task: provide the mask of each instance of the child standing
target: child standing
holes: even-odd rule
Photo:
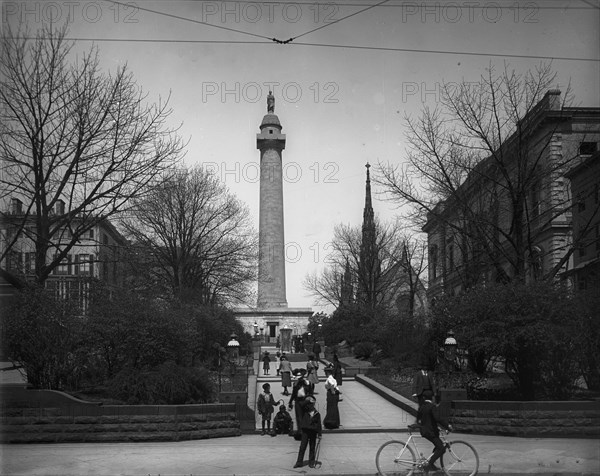
[[[262,387],[264,392],[259,395],[257,405],[259,414],[262,416],[262,435],[265,435],[267,431],[270,432],[271,428],[271,417],[273,413],[276,403],[273,396],[270,391],[270,383],[265,383]]]
[[[262,359],[263,365],[263,369],[264,375],[269,375],[270,365],[271,360],[269,356],[269,352],[267,351],[266,350]]]

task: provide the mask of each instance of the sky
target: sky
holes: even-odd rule
[[[275,94],[275,109],[287,138],[283,154],[287,300],[290,307],[312,307],[315,311],[332,309],[317,306],[302,285],[306,275],[325,267],[335,224],[361,225],[364,203],[366,163],[402,164],[406,156],[406,116],[416,117],[424,107],[436,107],[442,83],[477,82],[490,65],[503,69],[505,62],[521,73],[551,59],[559,90],[571,84],[577,106],[600,106],[600,4],[598,0],[496,1],[403,1],[341,0],[328,2],[171,0],[126,2],[105,1],[46,1],[2,2],[3,23],[26,25],[33,32],[51,20],[57,26],[69,21],[69,37],[76,42],[75,51],[88,50],[92,44],[98,47],[102,67],[109,72],[126,63],[152,102],[167,97],[173,110],[170,120],[187,142],[185,161],[188,165],[200,164],[214,171],[249,210],[258,230],[259,160],[256,139],[270,89]],[[373,187],[373,208],[382,220],[394,220],[398,209],[377,187]]]

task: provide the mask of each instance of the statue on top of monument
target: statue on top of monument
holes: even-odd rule
[[[272,93],[272,91],[269,91],[269,95],[267,97],[267,112],[270,113],[274,113],[275,101],[275,99]]]

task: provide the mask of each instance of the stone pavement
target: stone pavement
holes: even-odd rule
[[[273,437],[255,435],[192,441],[156,443],[50,444],[0,445],[0,470],[2,475],[71,476],[104,476],[127,475],[135,476],[198,475],[204,476],[231,475],[273,476],[294,475],[376,475],[375,457],[378,447],[387,440],[403,438],[405,435],[383,431],[378,433],[330,433],[323,436],[319,459],[323,464],[318,470],[305,467],[294,469],[299,443],[288,437],[281,436]],[[561,439],[539,439],[455,434],[451,437],[465,439],[474,445],[480,456],[480,475],[542,475],[549,476],[600,475],[599,440]]]

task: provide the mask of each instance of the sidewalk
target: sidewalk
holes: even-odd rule
[[[379,446],[390,439],[402,439],[403,434],[382,432],[369,434],[333,433],[323,435],[319,460],[323,463],[320,469],[312,469],[307,466],[293,470],[299,445],[293,438],[282,436],[273,437],[256,435],[172,443],[68,444],[0,445],[1,455],[0,471],[2,475],[89,476],[104,476],[127,475],[135,476],[198,475],[206,476],[229,475],[276,476],[305,474],[324,475],[376,475],[375,456]],[[508,437],[478,436],[454,434],[455,439],[462,438],[472,443],[480,455],[480,473],[503,476],[532,474],[549,476],[600,475],[599,440],[559,439],[525,439]]]

